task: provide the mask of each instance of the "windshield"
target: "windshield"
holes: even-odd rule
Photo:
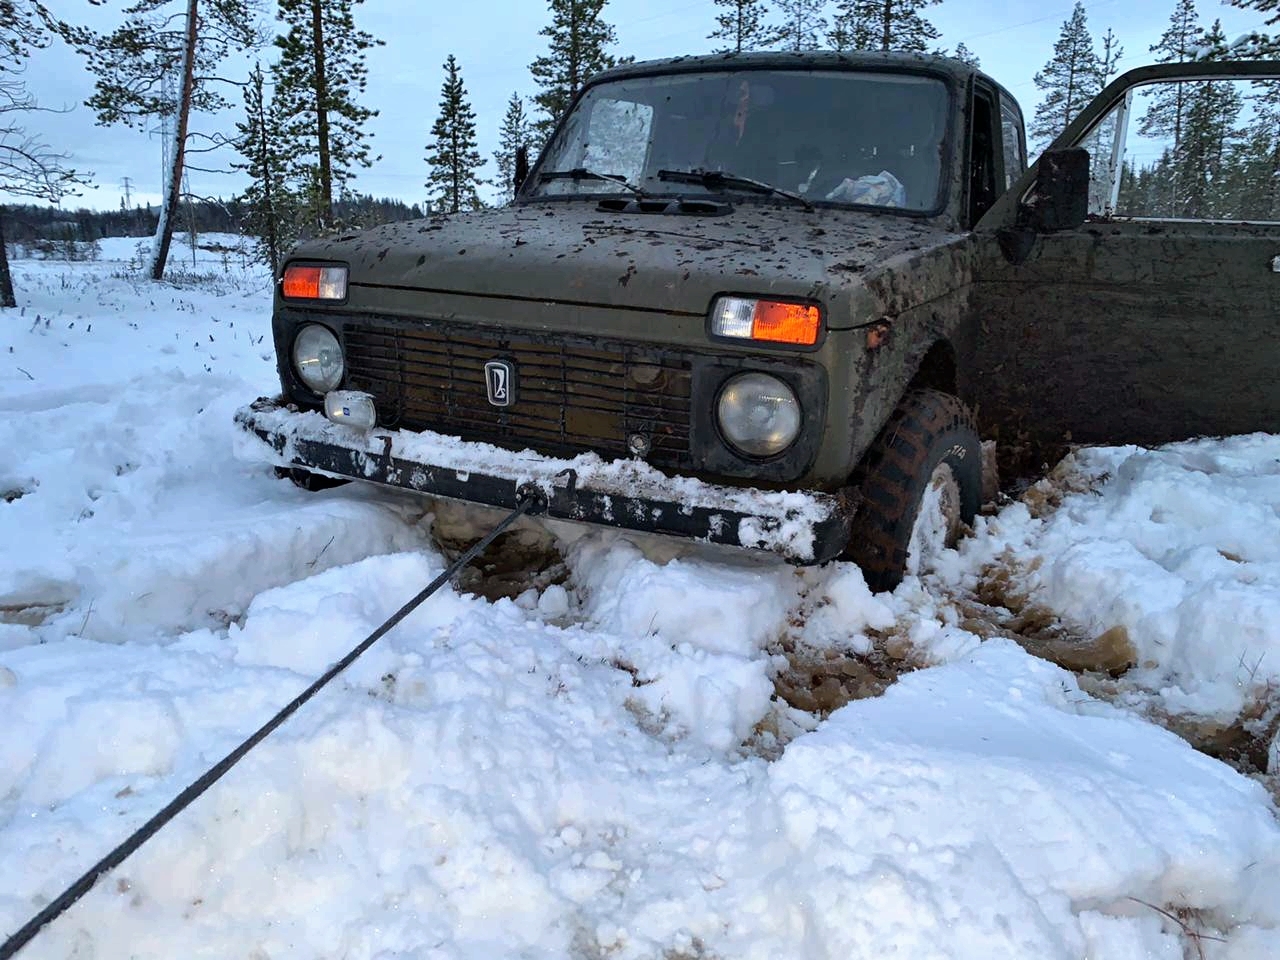
[[[768,199],[768,190],[750,189],[733,179],[756,181],[820,204],[865,205],[920,212],[940,207],[942,157],[948,102],[946,85],[939,79],[912,74],[789,70],[740,70],[639,77],[598,84],[589,89],[551,142],[525,196],[553,196],[645,193],[659,196],[725,194]]]

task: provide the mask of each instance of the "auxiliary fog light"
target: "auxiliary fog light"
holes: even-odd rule
[[[371,430],[376,424],[377,417],[373,397],[367,393],[345,390],[336,390],[326,393],[324,400],[324,414],[332,422],[349,426],[365,431]]]
[[[801,429],[801,408],[795,394],[785,382],[768,374],[752,372],[739,374],[730,378],[722,388],[717,407],[717,416],[724,439],[738,452],[754,457],[770,457],[782,452],[794,442]]]

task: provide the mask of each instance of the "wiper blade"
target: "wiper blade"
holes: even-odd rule
[[[648,197],[647,192],[626,180],[622,175],[602,173],[585,168],[579,167],[567,170],[547,171],[540,173],[538,178],[539,182],[562,179],[581,180],[585,179],[612,182],[641,197]]]
[[[660,170],[657,174],[658,180],[686,183],[696,183],[713,190],[719,188],[740,189],[787,198],[803,205],[806,210],[813,211],[815,206],[802,195],[781,188],[769,183],[723,171],[695,169],[686,171],[676,170]]]

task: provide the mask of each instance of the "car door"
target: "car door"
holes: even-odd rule
[[[964,393],[975,405],[986,434],[1038,457],[1045,445],[1066,442],[1151,444],[1197,436],[1280,430],[1280,63],[1207,62],[1138,68],[1111,83],[1004,197],[975,226],[973,307],[975,352],[962,367]],[[1220,125],[1201,137],[1217,149],[1196,155],[1187,144],[1188,103],[1225,96],[1226,84],[1241,101],[1233,124]],[[1089,175],[1068,189],[1052,172],[1066,147],[1088,150]],[[1176,102],[1184,113],[1171,124],[1144,122],[1154,103]],[[1045,199],[1060,202],[1056,213],[1043,214]],[[1061,217],[1063,200],[1081,216]],[[1231,131],[1250,131],[1251,142]]]

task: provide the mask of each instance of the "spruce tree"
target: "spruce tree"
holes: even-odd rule
[[[287,160],[291,178],[303,185],[307,197],[308,217],[312,230],[326,230],[335,225],[334,203],[358,168],[373,164],[363,125],[378,112],[360,105],[357,98],[365,92],[367,81],[366,50],[383,43],[354,25],[353,7],[362,0],[278,0],[278,17],[288,29],[274,41],[281,59],[271,68],[284,119],[283,138],[287,146]]]
[[[540,35],[548,38],[548,52],[531,63],[530,70],[540,89],[533,99],[543,114],[535,123],[540,140],[545,140],[562,114],[590,76],[617,63],[616,58],[606,49],[616,42],[615,28],[601,18],[607,0],[548,0],[553,22],[540,31]]]
[[[930,49],[939,36],[937,29],[920,14],[920,10],[941,0],[842,0],[837,6],[832,29],[828,35],[829,43],[839,49],[923,52]]]
[[[279,102],[268,97],[264,75],[260,64],[256,64],[244,89],[245,120],[238,124],[234,144],[244,160],[233,165],[250,177],[250,185],[237,200],[247,208],[242,227],[255,239],[260,258],[276,273],[286,252],[298,238],[299,205],[289,186],[284,153],[278,137],[284,121]]]
[[[821,38],[825,36],[827,31],[827,21],[823,14],[827,0],[778,0],[777,5],[781,19],[777,29],[776,41],[781,48],[798,51],[816,49],[821,46]]]
[[[509,101],[499,133],[499,148],[493,155],[498,173],[496,185],[501,188],[501,195],[505,202],[510,202],[514,197],[514,185],[515,163],[517,148],[523,145],[527,147],[533,135],[532,124],[525,110],[523,99],[514,91]]]
[[[475,114],[468,102],[466,93],[455,57],[451,53],[444,64],[446,76],[442,88],[439,114],[431,130],[432,139],[427,155],[430,172],[427,183],[435,209],[455,214],[464,209],[478,209],[481,205],[477,187],[482,183],[478,173],[482,160],[476,145]]]
[[[723,9],[716,16],[717,29],[707,38],[722,41],[725,45],[715,48],[715,53],[738,53],[768,47],[777,39],[777,29],[768,25],[769,10],[764,0],[714,0],[715,5]]]
[[[1088,29],[1085,9],[1081,0],[1076,1],[1071,17],[1064,22],[1051,59],[1033,78],[1037,88],[1045,92],[1044,98],[1035,110],[1028,133],[1043,145],[1056,138],[1096,94],[1100,67]]]
[[[216,75],[220,63],[229,56],[257,46],[259,38],[255,11],[250,0],[140,0],[124,10],[126,22],[110,34],[98,34],[90,29],[58,23],[58,32],[87,59],[87,66],[95,76],[95,93],[85,102],[95,112],[99,125],[121,124],[145,131],[160,119],[166,126],[166,160],[160,215],[151,258],[150,275],[157,281],[164,275],[191,139],[215,146],[223,141],[220,135],[196,133],[189,124],[192,113],[208,115],[231,105],[216,84],[232,82]]]

